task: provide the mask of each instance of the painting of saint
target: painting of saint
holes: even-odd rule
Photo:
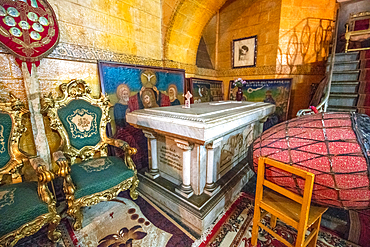
[[[174,105],[180,105],[180,101],[177,99],[177,95],[178,91],[176,85],[174,84],[170,84],[167,91],[171,103],[169,104]]]
[[[138,151],[132,158],[137,167],[138,171],[148,166],[148,147],[147,140],[142,131],[132,126],[126,122],[126,114],[129,112],[146,108],[160,107],[183,104],[184,100],[185,71],[177,69],[169,69],[152,67],[128,65],[124,64],[105,62],[98,62],[102,93],[109,95],[110,102],[114,105],[113,109],[110,113],[112,119],[110,129],[107,130],[114,138],[126,141],[131,147],[135,147]],[[124,156],[123,151],[115,149],[116,156]]]
[[[114,117],[116,125],[116,128],[120,127],[122,128],[126,126],[126,113],[129,112],[128,103],[129,102],[130,90],[127,84],[120,84],[117,88],[116,93],[118,101],[114,106]]]

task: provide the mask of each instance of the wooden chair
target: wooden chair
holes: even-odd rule
[[[41,229],[43,226],[48,225],[48,238],[53,241],[57,241],[62,234],[55,230],[61,219],[56,210],[56,203],[51,192],[50,192],[46,184],[54,178],[54,174],[50,172],[46,169],[46,165],[42,159],[37,157],[30,157],[18,148],[20,138],[25,130],[23,118],[23,114],[27,112],[22,102],[11,95],[10,101],[6,103],[0,103],[0,246],[13,246],[22,238],[32,235]]]
[[[68,206],[67,214],[76,219],[73,226],[76,231],[82,227],[82,222],[83,216],[80,208],[96,204],[102,201],[106,201],[116,198],[121,191],[130,189],[130,195],[133,199],[137,199],[138,195],[136,189],[138,185],[137,170],[130,156],[136,153],[136,149],[131,147],[125,142],[121,140],[115,140],[107,137],[106,132],[106,125],[110,122],[109,109],[111,105],[107,97],[103,95],[98,98],[91,98],[91,90],[83,80],[73,80],[68,83],[64,83],[59,86],[62,93],[62,97],[54,98],[51,94],[44,98],[43,107],[43,111],[47,112],[51,124],[51,128],[57,130],[61,137],[62,141],[59,150],[53,154],[54,159],[59,167],[57,174],[59,176],[64,177],[63,189],[65,193]],[[121,148],[125,154],[124,160],[120,158],[112,156],[107,156],[107,148],[108,144]]]
[[[293,245],[272,230],[276,225],[277,218],[298,230],[295,246],[316,246],[317,239],[322,215],[328,208],[315,206],[311,205],[311,201],[314,179],[314,174],[265,157],[259,157],[258,168],[256,194],[251,244],[257,246],[258,231],[258,227],[264,229],[274,237],[286,245],[292,247]],[[265,179],[265,170],[266,166],[273,167],[302,178],[305,180],[303,193],[303,197]],[[269,212],[271,215],[270,228],[261,223],[261,219]],[[306,230],[311,227],[311,231],[308,237],[305,239]],[[265,211],[261,215],[261,208]]]
[[[365,50],[370,49],[370,47],[356,48],[349,48],[350,41],[355,43],[357,42],[361,42],[369,38],[370,38],[370,11],[365,11],[367,12],[362,12],[355,14],[351,14],[348,23],[346,23],[346,27],[345,40],[346,38],[345,50],[346,54],[349,51],[354,51]]]

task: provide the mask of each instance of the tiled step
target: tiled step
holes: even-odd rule
[[[340,62],[344,62],[358,60],[359,56],[359,53],[357,52],[351,52],[347,53],[336,53],[335,56],[335,63]],[[329,59],[328,61],[330,61]]]
[[[330,92],[333,93],[349,93],[353,94],[358,92],[359,81],[346,81],[340,82],[342,81],[337,82],[332,80]]]
[[[354,71],[336,72],[334,70],[332,77],[332,81],[357,81],[359,77],[359,70],[354,70]]]
[[[338,107],[356,107],[358,95],[356,94],[347,94],[335,93],[331,93],[329,97],[328,106],[333,107],[333,106]]]
[[[328,106],[327,111],[328,112],[356,112],[356,107],[336,107]]]
[[[357,70],[359,66],[359,60],[355,61],[345,62],[336,62],[333,69],[334,72],[350,71]]]

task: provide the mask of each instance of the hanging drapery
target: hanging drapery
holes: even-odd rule
[[[37,72],[37,67],[40,63],[41,59],[51,53],[59,41],[59,30],[55,14],[48,2],[45,0],[0,0],[0,43],[16,57],[16,60],[22,70],[31,118],[32,129],[35,141],[37,154],[49,164],[51,164],[50,159],[50,153],[43,122],[43,118],[40,109],[40,96],[41,92]]]

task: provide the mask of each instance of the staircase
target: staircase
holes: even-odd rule
[[[350,112],[357,112],[357,106],[358,96],[360,70],[359,67],[360,63],[359,56],[359,52],[351,52],[349,53],[339,53],[335,54],[335,62],[333,67],[333,71],[330,92],[328,103],[327,112],[341,111]]]

